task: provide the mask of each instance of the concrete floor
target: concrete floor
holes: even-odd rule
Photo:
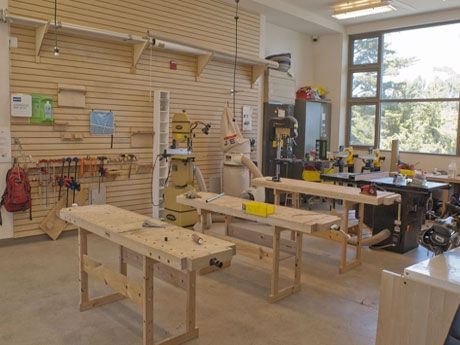
[[[365,249],[363,258],[365,264],[341,276],[337,272],[339,252],[339,245],[333,242],[307,237],[304,244],[303,288],[301,292],[275,304],[268,304],[265,298],[268,292],[270,275],[270,266],[241,256],[235,257],[230,268],[204,276],[199,276],[197,286],[197,322],[200,329],[200,338],[187,343],[191,345],[335,345],[374,345],[377,323],[380,276],[382,269],[400,272],[407,266],[426,258],[426,250],[419,249],[404,255]],[[43,236],[27,239],[0,241],[0,344],[11,345],[113,345],[142,344],[142,315],[135,305],[127,300],[84,312],[78,310],[79,297],[77,249],[77,238],[75,233],[67,233],[55,243]],[[156,280],[155,337],[159,339],[179,332],[184,326],[184,314],[185,296],[180,290]],[[116,265],[118,247],[91,235],[89,253],[109,265]],[[106,288],[94,282],[91,286],[93,295],[104,293]],[[286,274],[293,263],[291,259],[283,261],[281,273]]]

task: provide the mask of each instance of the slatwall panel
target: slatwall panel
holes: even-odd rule
[[[12,26],[11,35],[18,38],[19,48],[11,50],[11,92],[48,94],[54,97],[54,114],[56,122],[69,122],[67,132],[84,134],[83,142],[62,142],[61,133],[50,126],[31,125],[13,117],[12,136],[20,138],[26,153],[33,156],[34,161],[41,159],[56,159],[66,156],[106,155],[113,158],[122,153],[135,153],[142,163],[152,163],[152,148],[134,149],[130,146],[131,129],[152,128],[152,110],[151,89],[162,89],[171,91],[171,114],[186,109],[192,119],[210,122],[212,126],[209,137],[198,133],[194,141],[194,151],[197,155],[197,163],[202,170],[206,179],[219,175],[222,155],[220,149],[220,124],[223,107],[227,101],[231,101],[230,91],[233,78],[233,66],[227,63],[211,61],[197,82],[195,79],[196,59],[191,56],[181,55],[147,49],[140,60],[135,73],[131,72],[132,46],[69,35],[59,35],[60,57],[53,57],[54,37],[52,33],[46,35],[41,55],[41,62],[36,64],[34,54],[35,31],[29,28]],[[231,52],[234,44],[233,8],[213,0],[121,1],[59,0],[59,21],[141,35],[150,29],[160,34],[203,45],[212,45]],[[150,174],[133,174],[132,179],[127,178],[128,165],[114,164],[111,168],[123,171],[116,179],[107,183],[108,203],[146,214],[151,213]],[[248,136],[256,138],[259,91],[257,86],[251,88],[250,81],[251,70],[249,66],[239,66],[237,70],[238,108],[244,105],[254,106],[253,131]],[[15,237],[21,237],[42,233],[37,226],[49,210],[44,206],[45,200],[39,197],[37,182],[33,182],[34,203],[33,221],[28,220],[27,214],[15,213]],[[114,148],[110,150],[110,138],[89,136],[89,114],[92,109],[110,109],[115,113],[117,129],[114,139]],[[240,51],[244,54],[258,55],[259,43],[259,17],[242,12],[240,16]],[[9,5],[11,14],[43,19],[51,19],[54,1],[41,0],[11,0]],[[57,107],[57,84],[81,85],[86,87],[86,109]],[[97,184],[97,179],[85,178],[85,186]],[[178,69],[174,71],[169,69],[170,60],[177,61]]]

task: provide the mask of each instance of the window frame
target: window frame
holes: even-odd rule
[[[364,105],[369,104],[376,105],[376,112],[374,130],[374,145],[353,145],[353,147],[359,150],[366,150],[370,148],[376,148],[380,147],[381,113],[383,103],[402,102],[458,102],[459,107],[457,126],[456,153],[452,154],[422,152],[406,151],[400,151],[414,154],[450,156],[460,157],[460,92],[457,98],[445,98],[401,99],[382,99],[381,95],[382,91],[383,61],[383,57],[384,35],[388,33],[409,30],[439,26],[460,23],[460,19],[454,21],[449,21],[432,24],[422,25],[378,31],[349,35],[348,43],[347,96],[346,121],[346,128],[345,139],[348,146],[350,146],[351,134],[351,122],[352,112],[351,110],[353,105]],[[377,86],[376,97],[352,97],[353,72],[377,72]],[[378,56],[377,63],[356,65],[353,64],[354,50],[354,42],[358,40],[368,38],[378,38]]]

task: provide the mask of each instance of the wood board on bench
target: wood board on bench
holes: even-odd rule
[[[257,216],[245,213],[242,209],[242,203],[243,199],[229,196],[223,196],[211,202],[206,202],[207,199],[217,195],[213,193],[198,192],[199,198],[189,199],[182,195],[178,196],[176,200],[180,204],[184,204],[198,209],[202,209],[211,212],[224,214],[228,216],[249,220],[259,223],[266,224],[286,229],[299,231],[307,233],[329,229],[333,225],[339,223],[340,219],[336,216],[309,211],[296,209],[277,205],[274,214],[264,217]]]
[[[272,181],[271,177],[254,178],[251,182],[254,187],[263,187],[285,192],[302,194],[318,196],[328,198],[372,205],[391,205],[401,199],[400,195],[392,192],[377,191],[377,196],[362,194],[359,188],[353,187],[325,184],[285,178],[282,178],[280,182]]]

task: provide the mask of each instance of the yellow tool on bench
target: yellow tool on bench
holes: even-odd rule
[[[274,214],[275,210],[275,205],[261,202],[253,201],[242,202],[242,208],[246,214],[256,215],[257,216],[266,217],[272,214]]]

